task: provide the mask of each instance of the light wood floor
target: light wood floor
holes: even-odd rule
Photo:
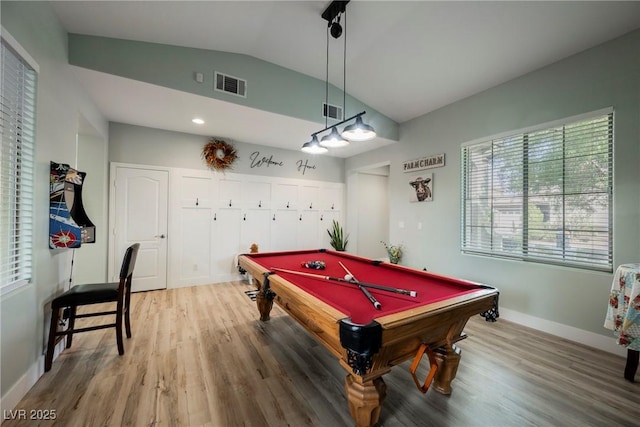
[[[5,421],[1,426],[209,426],[220,427],[253,426],[258,427],[353,426],[343,388],[346,373],[329,353],[275,305],[270,322],[260,323],[255,305],[244,293],[250,286],[241,282],[133,294],[133,338],[125,341],[125,356],[118,357],[113,329],[78,334],[71,349],[65,350],[15,409],[55,410],[57,419],[53,421]],[[388,391],[378,426],[387,427],[432,426],[640,426],[640,384],[623,380],[624,358],[588,348],[501,320],[492,324],[475,315],[466,328],[469,338],[461,342],[462,358],[451,396],[445,396],[431,390],[424,396],[417,390],[408,371],[409,363],[398,366],[384,376]]]

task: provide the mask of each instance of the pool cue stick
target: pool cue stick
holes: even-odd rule
[[[317,274],[308,273],[278,268],[271,268],[271,270],[294,274],[319,279],[354,284],[352,281],[348,281],[343,278],[328,276]],[[413,297],[417,297],[417,292],[375,284],[360,282],[361,285],[365,287],[409,296]]]
[[[338,262],[349,276],[352,278],[353,283],[357,284],[358,287],[372,304],[376,310],[381,310],[381,305],[379,301],[364,287],[360,283],[357,279],[346,267],[342,262],[338,261]]]

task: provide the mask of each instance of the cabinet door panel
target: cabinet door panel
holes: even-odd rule
[[[299,213],[298,224],[298,249],[310,249],[317,248],[320,242],[318,241],[319,217],[319,212],[314,210],[315,211],[303,211]]]
[[[298,185],[291,183],[276,183],[273,189],[273,204],[272,206],[276,209],[297,209],[298,203]]]
[[[270,239],[271,235],[270,230],[272,220],[271,219],[271,212],[267,210],[257,208],[255,209],[245,209],[243,215],[241,226],[241,246],[244,252],[249,252],[251,244],[256,243],[258,246],[260,252],[270,251]]]
[[[212,188],[212,177],[200,176],[184,173],[177,178],[179,182],[177,191],[180,207],[212,207],[212,199],[213,195]]]
[[[212,245],[213,245],[213,258],[214,278],[217,281],[228,281],[238,272],[233,262],[236,255],[246,251],[242,246],[240,242],[241,216],[241,209],[227,208],[225,209],[217,209],[214,213],[214,229]]]
[[[180,208],[179,246],[176,260],[177,276],[177,286],[184,286],[195,285],[209,283],[211,279],[212,267],[212,243],[211,245],[212,230],[211,209],[203,208]]]
[[[320,195],[320,185],[313,185],[301,184],[299,190],[300,209],[308,210],[319,209],[321,208]]]
[[[241,179],[227,178],[223,178],[219,180],[218,188],[219,198],[218,207],[233,208],[238,208],[242,206],[243,196],[242,191],[243,187]]]
[[[243,204],[245,207],[254,209],[256,208],[269,209],[272,196],[272,184],[269,182],[262,181],[258,179],[250,178],[243,182],[243,188],[242,192],[243,198]]]
[[[294,210],[281,209],[279,210],[272,211],[271,230],[271,247],[273,251],[293,250],[298,249],[297,237],[298,223],[298,212]]]

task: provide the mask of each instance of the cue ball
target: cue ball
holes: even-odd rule
[[[344,277],[345,280],[347,281],[351,281],[353,280],[353,276],[352,276],[348,274],[347,273]]]

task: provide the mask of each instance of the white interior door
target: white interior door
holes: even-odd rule
[[[114,274],[118,275],[122,257],[127,247],[134,243],[140,243],[132,284],[132,291],[142,291],[158,289],[165,289],[167,285],[167,242],[168,183],[169,175],[167,170],[163,170],[123,167],[118,166],[116,170],[115,185],[115,247]]]
[[[358,188],[357,197],[355,201],[360,208],[358,211],[357,232],[357,255],[375,259],[387,256],[386,251],[380,241],[389,242],[389,219],[388,176],[363,173],[358,174]]]

